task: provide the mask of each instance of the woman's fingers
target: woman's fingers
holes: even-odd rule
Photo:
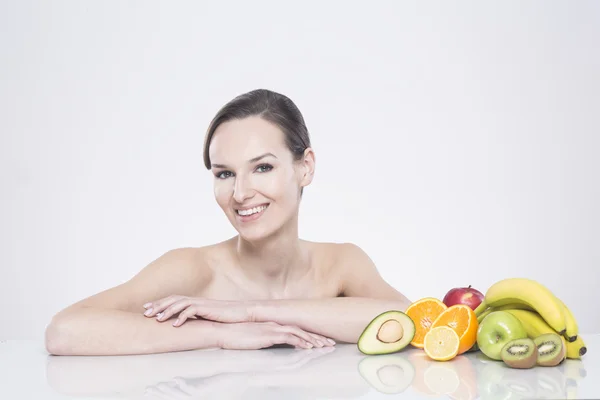
[[[173,324],[173,326],[177,327],[182,325],[187,319],[195,315],[197,315],[197,311],[198,312],[196,307],[192,305],[193,306],[189,306],[184,310],[180,312],[176,320]]]
[[[321,335],[310,332],[307,332],[299,328],[296,328],[296,329],[309,335],[316,341],[314,342],[310,342],[316,345],[317,340],[321,342],[326,346],[333,346],[337,343],[335,341],[329,338],[325,337]],[[281,325],[275,322],[271,321],[266,321],[268,322],[260,322],[263,324],[279,327],[283,328],[288,326]]]
[[[330,346],[334,346],[336,344],[335,341],[329,338],[327,338],[321,335],[313,333],[309,333],[310,335],[314,337],[318,340],[323,342]]]
[[[191,306],[191,300],[187,298],[182,299],[177,301],[173,303],[157,314],[157,320],[161,322],[167,320],[172,316]]]
[[[147,309],[143,314],[148,317],[152,317],[161,312],[172,304],[180,300],[184,299],[188,299],[187,297],[176,295],[172,295],[165,298],[159,300],[155,302],[148,303],[143,306]]]
[[[313,332],[307,332],[301,329],[296,327],[291,327],[299,331],[306,335],[309,339],[306,340],[308,340],[315,345],[315,347],[321,348],[322,347],[330,347],[334,345],[334,344],[327,340],[327,338],[326,338],[321,335],[312,333]]]
[[[312,348],[313,345],[300,337],[288,332],[279,332],[274,335],[273,344],[287,344],[298,347],[305,348]]]
[[[297,327],[293,326],[283,326],[277,329],[291,333],[301,338],[307,342],[312,344],[314,347],[318,347],[331,346],[330,342],[329,344],[323,337],[323,340],[319,339],[311,334]]]

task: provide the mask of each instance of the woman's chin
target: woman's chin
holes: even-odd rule
[[[256,226],[257,227],[243,227],[237,226],[236,228],[240,237],[245,240],[249,242],[259,242],[267,238],[271,235],[271,232],[264,229],[264,228]]]

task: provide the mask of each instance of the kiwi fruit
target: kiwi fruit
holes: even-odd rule
[[[538,348],[532,339],[528,338],[522,338],[509,341],[502,349],[501,353],[501,357],[505,364],[510,367],[515,368],[525,369],[534,367],[538,361]]]
[[[564,349],[565,349],[563,359],[562,358],[561,362],[565,360],[567,357],[567,342],[564,336],[560,336]]]
[[[535,337],[534,342],[538,351],[537,365],[542,366],[555,366],[561,363],[565,359],[566,353],[566,349],[560,336],[555,333],[548,333]]]

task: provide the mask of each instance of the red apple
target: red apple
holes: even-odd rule
[[[442,302],[448,307],[458,304],[463,304],[468,306],[474,310],[479,306],[484,299],[484,295],[479,291],[473,288],[469,285],[468,287],[454,288],[447,292]]]

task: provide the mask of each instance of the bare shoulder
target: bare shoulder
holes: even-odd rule
[[[90,296],[68,307],[65,311],[71,308],[82,307],[95,307],[115,309],[126,311],[137,311],[144,303],[172,295],[178,295],[191,296],[204,286],[210,284],[213,274],[209,260],[213,246],[194,248],[189,247],[172,249],[164,252],[142,268],[130,279],[125,282]]]
[[[201,278],[201,280],[211,279],[213,272],[210,261],[217,245],[212,245],[201,247],[187,247],[175,248],[167,251],[154,260],[139,272],[138,276],[145,274],[153,274],[172,273],[176,272],[185,274],[181,277],[186,279],[195,278]]]
[[[322,247],[322,251],[332,263],[332,267],[336,269],[342,269],[346,271],[349,268],[374,268],[375,266],[368,254],[357,244],[349,242],[336,243],[332,242],[324,242],[318,243],[318,247]]]
[[[338,250],[340,259],[346,262],[352,260],[353,260],[359,263],[363,263],[366,262],[370,266],[374,266],[371,259],[368,255],[366,251],[357,244],[348,242],[338,244]]]
[[[354,270],[370,265],[370,260],[364,251],[358,245],[351,243],[327,242],[315,242],[305,241],[309,247],[311,254],[312,263],[318,279],[323,282],[328,282],[328,285],[336,286],[336,292],[340,295],[343,293],[347,274]]]
[[[328,244],[334,261],[332,265],[335,272],[340,278],[341,295],[348,297],[366,297],[396,300],[404,302],[408,301],[406,297],[384,280],[378,268],[372,258],[362,247],[357,244],[349,242],[342,243],[332,243]]]
[[[330,242],[307,242],[311,249],[314,258],[321,268],[332,271],[341,272],[340,269],[344,269],[352,265],[358,266],[372,263],[367,254],[357,244],[345,242],[344,243]]]

